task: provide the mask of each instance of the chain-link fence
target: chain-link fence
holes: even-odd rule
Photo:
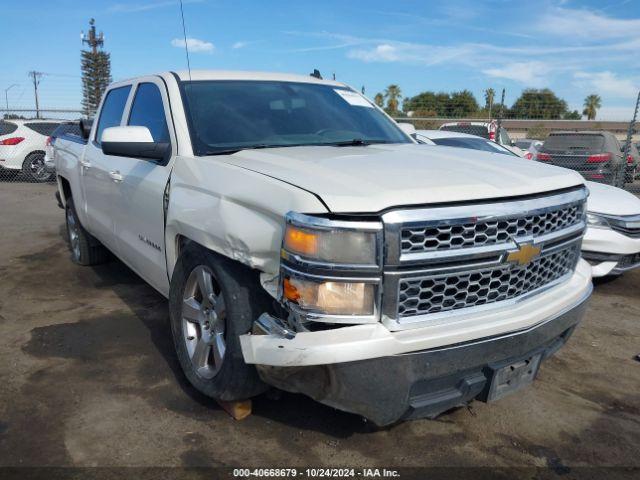
[[[81,110],[71,109],[16,109],[8,110],[0,110],[0,182],[30,182],[37,183],[55,181],[55,174],[52,162],[53,145],[56,136],[74,129],[78,129],[78,121],[82,115]]]

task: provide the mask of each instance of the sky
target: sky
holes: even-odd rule
[[[640,0],[586,1],[569,0],[513,1],[501,0],[397,1],[213,0],[183,0],[191,68],[271,71],[306,74],[317,68],[326,78],[333,76],[372,97],[390,84],[398,84],[405,98],[426,90],[443,91],[471,90],[481,104],[485,88],[506,89],[506,102],[509,106],[525,88],[551,88],[573,108],[581,111],[585,96],[595,92],[603,99],[598,119],[630,120],[640,85]],[[81,31],[87,31],[89,18],[95,18],[97,28],[105,33],[104,49],[111,54],[113,80],[162,71],[187,69],[179,0],[22,0],[4,2],[0,22],[0,92],[3,108],[6,94],[10,107],[34,107],[33,87],[27,73],[33,69],[44,73],[39,85],[41,106],[53,108],[79,108],[81,97],[80,67]]]

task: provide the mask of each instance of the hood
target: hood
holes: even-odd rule
[[[595,213],[617,216],[640,215],[640,199],[631,193],[619,188],[604,184],[592,182],[585,182],[590,192],[587,205],[587,211]]]
[[[316,146],[279,148],[259,150],[246,150],[224,157],[212,157],[228,163],[273,177],[315,193],[323,200],[332,212],[346,213],[375,212],[398,206],[431,204],[508,197],[540,193],[584,184],[582,177],[574,171],[504,155],[466,149],[411,144],[401,145],[394,144],[351,147],[332,147]]]

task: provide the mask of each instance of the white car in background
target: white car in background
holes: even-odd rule
[[[618,275],[634,268],[640,267],[640,199],[634,195],[622,189],[607,185],[593,182],[586,182],[590,193],[587,205],[587,213],[588,227],[582,244],[582,257],[592,265],[592,277],[601,277],[609,275]]]
[[[516,156],[511,150],[495,142],[476,135],[452,131],[438,130],[416,130],[414,137],[419,143],[462,148]]]
[[[601,277],[609,275],[617,275],[640,266],[640,199],[625,190],[605,184],[586,181],[590,194],[587,204],[587,228],[582,247],[582,256],[592,265],[593,277]],[[417,142],[425,144],[464,148],[514,155],[494,142],[472,135],[454,132],[427,130],[416,130],[415,135]]]
[[[501,145],[519,157],[525,157],[526,152],[516,146],[515,141],[511,139],[506,129],[503,126],[498,133],[497,123],[493,121],[489,122],[463,122],[454,122],[446,123],[440,126],[441,131],[464,133],[481,137]]]
[[[62,121],[54,120],[1,120],[0,125],[0,177],[13,177],[21,173],[30,181],[45,182],[53,179],[53,173],[45,168],[44,158],[47,139]]]

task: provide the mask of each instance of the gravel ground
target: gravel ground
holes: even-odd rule
[[[53,201],[54,186],[0,183],[1,225],[0,262],[0,466],[393,466],[397,467],[430,466],[543,467],[558,475],[589,471],[580,467],[640,467],[640,362],[633,358],[640,353],[640,270],[597,285],[587,315],[567,346],[543,365],[534,386],[490,405],[478,402],[446,414],[433,421],[419,419],[377,431],[356,416],[331,409],[300,395],[265,396],[254,400],[253,415],[241,422],[233,421],[218,405],[194,391],[183,378],[171,345],[166,300],[117,260],[95,268],[75,266],[70,260],[64,237],[63,213]]]

